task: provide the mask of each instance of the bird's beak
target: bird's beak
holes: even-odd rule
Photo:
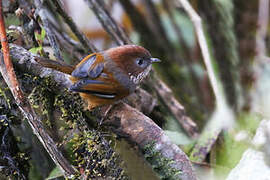
[[[161,62],[161,60],[157,58],[150,58],[151,62],[152,63],[157,62]]]

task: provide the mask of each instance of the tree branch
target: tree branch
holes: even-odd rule
[[[190,117],[187,116],[184,107],[174,98],[172,98],[173,94],[172,90],[163,82],[159,79],[156,77],[152,79],[155,81],[148,81],[160,97],[161,98],[163,102],[171,112],[171,113],[176,119],[183,128],[187,133],[190,137],[194,138],[198,137],[198,128],[196,124],[192,121]],[[155,72],[154,75],[155,77]]]
[[[227,103],[222,85],[217,77],[214,72],[214,68],[210,58],[210,54],[205,35],[203,30],[202,21],[200,17],[192,7],[190,3],[186,0],[177,0],[179,6],[183,7],[186,12],[190,18],[194,26],[195,30],[198,40],[202,53],[203,58],[207,71],[210,82],[215,96],[216,104],[216,109],[212,116],[210,120],[204,128],[203,132],[201,133],[200,137],[192,151],[190,157],[193,161],[201,162],[205,159],[207,154],[208,154],[223,128],[227,128],[231,126],[234,122],[234,115]],[[226,114],[226,117],[223,115]]]
[[[179,3],[184,9],[187,13],[191,20],[195,28],[196,33],[200,47],[202,52],[204,63],[205,63],[208,74],[209,80],[210,78],[210,83],[212,87],[215,97],[217,105],[220,103],[223,103],[224,99],[224,94],[221,88],[219,87],[217,78],[216,78],[213,67],[211,62],[209,50],[205,36],[203,31],[202,22],[200,17],[192,7],[188,1],[186,0],[178,0]]]
[[[9,82],[9,86],[15,98],[16,102],[19,102],[17,103],[22,104],[24,101],[24,97],[22,92],[20,89],[19,84],[16,77],[13,66],[12,62],[11,62],[7,37],[5,27],[3,14],[2,9],[2,0],[0,0],[0,35],[2,48],[4,60],[4,64],[2,64],[1,68],[3,71],[6,67],[7,77],[7,81],[5,82]]]
[[[65,21],[69,26],[74,33],[82,44],[84,49],[89,53],[88,51],[92,51],[93,52],[97,51],[97,49],[87,38],[84,34],[79,31],[77,27],[73,21],[64,10],[62,7],[61,3],[59,0],[56,0],[52,1],[54,5],[55,5],[58,12],[63,18]]]
[[[4,23],[2,11],[2,0],[0,0],[0,34],[1,42],[3,50],[3,53],[1,53],[0,64],[0,69],[2,76],[9,87],[20,110],[25,117],[32,128],[34,133],[35,133],[53,160],[62,170],[66,177],[72,176],[76,172],[73,168],[69,163],[63,156],[60,151],[58,151],[56,144],[52,139],[46,132],[40,119],[36,114],[32,108],[29,102],[23,95],[23,93],[21,90],[14,71],[13,65],[10,58],[9,50]],[[4,58],[4,63],[2,62]]]
[[[153,149],[161,153],[163,157],[172,160],[172,164],[170,166],[180,171],[181,173],[177,175],[173,178],[185,180],[195,180],[196,178],[193,172],[191,164],[188,158],[182,150],[179,147],[172,143],[164,133],[162,129],[157,126],[151,119],[144,115],[140,112],[126,104],[120,103],[118,105],[113,107],[110,111],[107,116],[110,123],[120,124],[120,129],[123,133],[128,134],[132,141],[139,145],[140,149],[144,149],[146,145],[150,144],[154,141],[154,145]]]
[[[261,57],[266,56],[266,44],[265,40],[267,35],[268,24],[269,18],[269,0],[260,0],[259,3],[258,19],[258,23],[256,35],[256,52],[258,57]]]
[[[41,0],[34,0],[34,3],[37,9],[39,15],[43,23],[43,26],[46,32],[46,34],[48,38],[50,45],[51,45],[54,52],[55,57],[59,60],[64,61],[60,52],[60,47],[56,39],[56,38],[51,29],[51,25],[52,26],[49,21],[46,12],[46,10],[43,4],[43,0],[41,3]]]
[[[119,27],[115,21],[110,15],[105,6],[104,2],[101,0],[85,0],[85,1],[90,8],[92,9],[99,20],[103,27],[110,35],[118,45],[131,44],[131,42],[126,34],[123,29]]]

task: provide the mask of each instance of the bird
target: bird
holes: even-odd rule
[[[59,61],[55,61],[43,58],[37,57],[34,59],[40,64],[45,67],[54,69],[70,75],[70,79],[72,84],[69,90],[79,93],[82,98],[88,103],[88,109],[92,109],[101,106],[115,103],[133,93],[141,82],[149,73],[151,69],[152,63],[158,62],[162,61],[157,58],[153,58],[148,50],[141,46],[135,45],[121,45],[123,46],[114,47],[103,51],[90,54],[84,58],[75,66],[69,65]]]

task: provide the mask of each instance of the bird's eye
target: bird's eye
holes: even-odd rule
[[[139,67],[144,68],[147,66],[147,62],[143,59],[142,58],[138,58],[137,60],[136,58],[136,63]]]
[[[137,65],[142,65],[143,64],[143,60],[141,59],[139,59],[137,63],[139,64]]]

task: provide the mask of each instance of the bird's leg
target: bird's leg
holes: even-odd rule
[[[107,116],[107,115],[113,107],[115,105],[113,104],[109,105],[108,105],[101,107],[101,111],[103,115],[102,116],[100,121],[98,125],[100,127],[102,124],[104,120]]]

